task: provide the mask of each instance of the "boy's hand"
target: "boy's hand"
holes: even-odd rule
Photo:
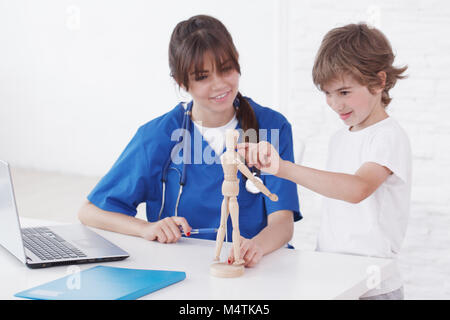
[[[253,239],[247,239],[241,236],[240,239],[240,259],[243,259],[245,261],[244,264],[245,267],[253,267],[259,263],[263,256],[263,252],[262,248],[258,245],[256,243]],[[234,253],[233,248],[231,248],[228,259],[228,264],[232,264],[234,261]]]
[[[258,169],[266,173],[276,175],[279,171],[282,160],[276,150],[268,141],[262,141],[257,144],[255,143],[241,143],[237,145],[237,150],[240,155],[245,158],[247,164],[251,167],[255,166]]]
[[[184,217],[168,217],[157,222],[148,224],[142,229],[141,233],[141,237],[151,241],[155,240],[162,243],[174,243],[178,241],[181,237],[181,232],[180,227],[187,236],[191,235],[190,234],[191,228]]]

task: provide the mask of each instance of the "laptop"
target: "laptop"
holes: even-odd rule
[[[31,228],[21,228],[16,203],[9,164],[4,161],[0,160],[0,246],[2,246],[30,268],[39,268],[62,265],[124,260],[129,254],[93,231],[81,224],[76,224]]]

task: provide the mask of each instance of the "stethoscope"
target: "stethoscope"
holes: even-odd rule
[[[171,161],[172,163],[171,157],[172,151],[171,151],[168,159],[165,164],[163,169],[161,183],[162,181],[162,202],[160,210],[158,216],[159,221],[165,206],[165,200],[166,184],[169,170],[175,170],[179,175],[179,189],[177,198],[175,206],[175,216],[178,216],[178,208],[183,189],[186,183],[186,161],[185,157],[187,156],[185,152],[183,152],[183,161],[181,173],[177,168],[170,167]],[[175,145],[172,149],[183,140],[183,151],[187,149],[187,139],[185,139],[185,134],[190,131],[191,123],[192,122],[190,118],[192,112],[193,102],[191,101],[185,108],[185,110],[181,127],[183,129],[177,143]],[[260,193],[260,191],[250,180],[246,179],[246,188],[248,192],[255,194]],[[233,105],[237,110],[239,107],[239,99],[235,99]],[[262,182],[259,176],[259,171],[253,172],[253,173],[256,178]]]

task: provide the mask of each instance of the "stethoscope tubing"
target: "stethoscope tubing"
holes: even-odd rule
[[[190,102],[187,107],[184,113],[182,124],[181,128],[183,129],[182,134],[179,139],[177,143],[179,143],[182,138],[184,145],[184,150],[186,150],[186,142],[187,144],[185,133],[190,130],[190,123],[189,118],[192,110],[193,102]],[[180,174],[179,186],[179,190],[175,207],[175,216],[178,216],[178,208],[183,188],[186,182],[186,159],[187,155],[183,152],[183,163],[182,170]],[[162,177],[161,181],[163,186],[162,195],[162,204],[158,216],[158,222],[160,219],[165,206],[165,201],[166,183],[169,169],[171,161],[171,153],[169,157],[164,166]]]

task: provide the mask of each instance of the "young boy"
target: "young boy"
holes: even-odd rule
[[[322,251],[396,259],[406,232],[409,211],[411,182],[411,151],[408,137],[398,123],[387,114],[385,109],[390,102],[389,91],[407,68],[393,68],[394,56],[389,42],[381,32],[364,24],[350,24],[330,31],[324,38],[317,55],[313,69],[313,80],[317,87],[325,93],[327,103],[338,115],[346,126],[330,139],[327,171],[313,169],[282,160],[273,146],[266,142],[255,144],[240,144],[237,149],[246,159],[249,165],[294,182],[325,196],[321,227],[318,239],[317,250]],[[375,288],[369,288],[361,299],[403,299],[403,284],[397,266],[395,274],[382,282]]]

